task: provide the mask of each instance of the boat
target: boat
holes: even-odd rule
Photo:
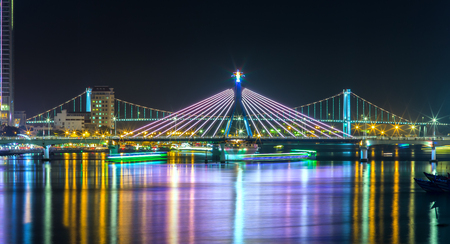
[[[434,183],[445,192],[450,192],[450,188],[448,184],[448,180],[444,180],[437,178],[431,181]]]
[[[111,162],[128,162],[145,161],[166,160],[167,156],[167,152],[138,152],[136,153],[126,153],[110,154],[107,156],[107,160]]]
[[[426,177],[431,181],[435,180],[436,179],[444,180],[448,180],[449,178],[445,176],[441,175],[435,175],[424,172],[423,172]]]
[[[249,154],[253,154],[257,152],[259,148],[257,144],[250,143],[246,142],[241,142],[240,140],[236,140],[236,141],[227,142],[224,147],[226,154],[231,155]]]
[[[427,192],[434,193],[441,193],[444,191],[439,187],[434,183],[434,182],[426,180],[414,178],[415,182],[424,190]]]
[[[288,153],[280,153],[250,154],[243,154],[240,160],[245,161],[291,161],[307,159],[315,159],[316,157],[316,151],[306,150],[304,151],[300,151]]]
[[[212,149],[212,145],[202,146],[192,146],[191,144],[187,143],[182,143],[181,145],[176,148],[175,149],[175,150],[182,151],[211,151]]]

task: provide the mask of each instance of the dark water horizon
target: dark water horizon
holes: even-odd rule
[[[450,236],[450,194],[433,195],[426,193],[415,184],[413,177],[424,178],[423,172],[431,172],[431,166],[428,161],[373,160],[368,163],[361,163],[357,160],[343,160],[336,155],[336,160],[309,160],[296,162],[205,164],[203,153],[187,153],[183,155],[173,155],[166,161],[114,164],[108,164],[105,160],[106,155],[93,153],[67,154],[56,155],[52,162],[44,162],[36,157],[0,157],[0,243],[432,243],[445,242]],[[437,167],[438,173],[450,172],[450,161],[440,161]]]

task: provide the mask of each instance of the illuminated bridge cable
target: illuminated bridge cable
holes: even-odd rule
[[[134,106],[136,107],[138,112],[138,117],[139,115],[139,108],[140,108],[144,109],[144,119],[145,117],[145,109],[155,111],[163,112],[164,113],[170,114],[173,112],[157,109],[152,108],[140,105],[139,105],[129,102],[119,99],[116,98],[115,100],[118,102],[121,102],[125,104],[129,104],[130,106]],[[120,117],[120,114],[119,115]]]
[[[362,100],[362,101],[367,103],[368,104],[373,106],[383,112],[386,112],[387,114],[391,114],[396,117],[407,122],[411,122],[409,120],[405,119],[404,118],[390,112],[372,103],[368,101],[363,98],[352,92],[351,94],[357,98],[358,99]],[[364,107],[363,108],[364,110]],[[388,117],[389,119],[389,116]]]
[[[217,121],[220,117],[222,120],[222,122],[225,118],[226,114],[227,114],[230,107],[234,102],[234,100],[231,100],[230,103],[223,108],[222,111],[220,111],[219,115],[215,117],[215,118],[207,128],[207,130],[206,128],[201,136],[202,138],[210,129]],[[224,115],[224,112],[226,109],[227,111]],[[219,126],[220,128],[220,123]],[[227,109],[228,107],[228,111]]]
[[[245,92],[245,96],[247,96],[256,100],[259,100],[254,103],[258,103],[262,105],[263,107],[263,104],[268,105],[264,107],[270,112],[274,114],[280,121],[284,121],[287,125],[299,133],[304,136],[307,136],[299,130],[294,126],[286,122],[286,121],[290,121],[297,125],[301,128],[305,130],[307,129],[305,128],[300,125],[296,123],[291,119],[289,119],[289,115],[292,113],[288,113],[287,116],[283,115],[283,112],[277,111],[276,112],[275,108],[268,103],[260,99],[256,98],[250,94],[248,94],[248,91],[243,91]],[[297,137],[291,133],[290,132],[289,130],[285,130],[287,131],[292,135],[295,137]],[[280,117],[276,113],[280,114]],[[280,118],[283,117],[285,118],[283,119],[284,118]]]
[[[188,131],[194,126],[201,121],[205,119],[206,116],[211,117],[217,116],[216,115],[217,113],[221,111],[221,109],[227,106],[234,98],[234,96],[232,95],[225,99],[224,101],[226,102],[222,102],[220,107],[214,110],[212,115],[211,116],[207,115],[205,115],[199,120],[189,128],[186,130],[184,131]],[[205,122],[198,127],[191,135],[190,137],[191,137],[196,134],[196,132],[202,128],[206,123],[210,122],[209,120],[205,120]]]
[[[283,113],[281,113],[275,110],[276,108],[270,104],[262,100],[258,100],[258,102],[266,104],[272,112],[276,114],[276,113],[280,113],[282,117],[286,118],[284,120],[285,120],[290,121],[304,130],[308,130],[307,129],[300,125],[296,123],[293,119],[289,118],[289,115],[291,115],[291,113],[288,113],[288,117],[284,116]],[[285,123],[289,126],[296,131],[302,135],[306,137],[306,135],[299,130],[294,126],[288,123]],[[244,91],[246,96],[249,96],[246,91]],[[277,116],[279,119],[283,121],[280,117]],[[294,118],[293,115],[292,118]]]
[[[258,121],[262,126],[268,133],[270,137],[272,137],[272,133],[271,135],[270,130],[268,130],[259,118],[256,115],[256,117]],[[247,103],[246,99],[244,98],[246,97],[242,97],[245,99],[243,99],[243,103],[246,104],[246,105],[253,114],[256,114],[253,110],[251,105]]]
[[[229,93],[227,98],[226,96],[219,100],[217,104],[213,104],[215,105],[209,107],[208,109],[201,111],[201,113],[197,115],[195,115],[196,117],[191,120],[182,127],[178,129],[182,129],[185,126],[196,120],[198,120],[196,122],[192,124],[189,128],[185,129],[183,133],[182,133],[177,137],[181,137],[183,135],[207,116],[210,116],[211,113],[215,113],[219,108],[229,100],[226,99],[232,99],[232,95],[231,97]],[[176,130],[169,135],[170,136],[179,130]],[[204,116],[202,118],[198,119],[198,118],[202,116]]]
[[[75,100],[80,97],[87,93],[86,92],[85,90],[84,92],[73,98],[53,108],[41,113],[27,119],[27,121],[32,121],[30,120],[37,119],[38,117],[42,118],[42,114],[43,115],[47,113],[47,115],[52,111],[57,109],[60,108],[61,108],[61,112],[62,110],[63,105],[69,104],[70,102],[74,101],[74,105],[75,107]],[[75,112],[75,108],[74,107],[74,112]]]
[[[226,95],[227,94],[222,94],[221,96],[217,97],[213,100],[206,104],[205,106],[207,106],[206,108],[202,107],[199,107],[195,110],[191,112],[195,113],[200,113],[201,115],[202,111],[203,111],[207,110],[217,102],[223,99]],[[170,123],[164,126],[160,127],[153,131],[152,132],[152,133],[161,130],[169,125],[173,123],[176,123],[176,119],[175,121],[171,121]],[[182,120],[182,124],[185,123],[179,129],[183,128],[193,120]],[[187,115],[187,118],[190,119],[194,116],[197,116],[197,114],[185,114],[180,118],[185,118],[186,116],[184,115]],[[158,137],[169,130],[175,126],[173,126],[163,131],[158,135],[155,137]]]
[[[259,106],[257,109],[257,105],[253,103],[251,102],[253,101],[247,100],[246,100],[250,106],[258,112],[258,113],[265,114],[264,111],[260,110]],[[266,121],[280,136],[285,137],[278,129],[277,131],[277,129],[272,123],[271,124],[269,120],[266,120]],[[270,115],[271,114],[266,114],[270,119],[276,122]],[[270,130],[269,133],[270,135]]]
[[[216,137],[215,136],[218,130],[222,124],[226,117],[225,117],[229,112],[231,108],[232,108],[234,104],[234,99],[228,108],[224,115],[224,117],[220,122],[215,131],[212,137]]]
[[[254,120],[250,114],[252,114],[248,111],[250,110],[246,107],[249,107],[244,103],[246,102],[242,101],[242,104],[247,115],[249,115],[251,123],[252,123],[258,134],[258,135],[262,135],[261,134],[258,129],[258,128],[255,123]],[[245,100],[245,99],[246,98],[242,99]],[[243,96],[244,98],[244,93]]]
[[[206,108],[201,106],[196,108],[188,114],[186,113],[181,116],[176,118],[175,120],[164,126],[160,127],[153,131],[151,133],[156,132],[163,129],[169,125],[175,123],[175,125],[166,130],[161,132],[157,137],[160,135],[177,126],[177,123],[179,117],[181,122],[179,125],[178,123],[179,129],[183,128],[192,121],[192,117],[197,115],[195,114],[199,113],[203,113],[201,112],[209,108],[215,104],[215,103],[223,98],[223,96],[221,96],[215,98],[202,106],[206,106]]]
[[[283,105],[265,97],[252,91],[247,89],[250,93],[255,94],[260,97],[265,99],[280,108],[286,109],[291,111],[298,117],[309,119],[311,123],[313,122],[312,121],[316,122],[312,124],[315,124],[316,123],[322,125],[322,127],[326,127],[330,129],[329,132],[339,137],[341,137],[341,136],[333,132],[333,130],[336,130],[330,126],[314,119],[309,117]],[[338,131],[343,134],[347,135],[351,137],[352,136],[348,134],[341,131],[337,130]]]
[[[249,103],[248,105],[244,96],[243,103],[249,110],[250,110],[252,114],[256,114],[255,113],[251,107],[250,108]],[[271,135],[269,130],[265,127],[261,120],[259,119],[257,115],[255,116],[258,122],[262,125],[265,130],[269,132],[270,133],[268,133],[271,138],[273,136]],[[255,126],[254,124],[255,128],[257,128],[256,124]],[[244,91],[245,93],[245,90]]]
[[[143,129],[147,127],[152,126],[151,128],[158,125],[158,124],[163,123],[170,121],[170,118],[174,117],[180,114],[182,114],[196,108],[196,106],[201,105],[222,94],[226,92],[227,90],[224,91],[219,93],[213,96],[207,98],[203,100],[185,108],[176,112],[175,112],[168,116],[163,120],[159,120],[154,122],[152,122],[133,131],[133,133]],[[145,131],[142,131],[136,135],[134,136],[136,136],[144,132]]]
[[[170,136],[178,131],[196,120],[198,120],[197,121],[182,133],[178,136],[180,137],[188,131],[207,116],[211,116],[209,115],[214,112],[217,107],[223,104],[231,97],[232,97],[232,92],[229,93],[229,94],[223,97],[217,99],[218,104],[214,103],[196,114],[190,116],[195,116],[195,117],[191,119],[186,123],[177,129],[168,136]],[[199,117],[203,115],[203,116],[200,120]],[[175,126],[172,126],[169,130],[173,128]]]
[[[299,119],[299,123],[300,122],[306,126],[311,128],[311,129],[320,133],[328,137],[330,137],[319,130],[314,127],[316,126],[309,125],[309,124],[305,122],[305,119],[301,119],[303,118]],[[309,130],[304,127],[300,125],[295,122],[293,122],[301,128],[307,131]],[[261,99],[269,100],[267,101],[271,102],[271,100],[260,95],[263,98]],[[302,135],[306,136],[305,134],[301,133]],[[262,101],[260,100],[260,102],[264,102]],[[293,128],[295,128],[294,126]]]
[[[172,119],[170,118],[175,118],[175,117],[188,112],[194,109],[198,108],[198,106],[202,105],[219,96],[220,96],[225,93],[230,91],[232,89],[228,89],[226,90],[221,92],[205,99],[201,101],[187,107],[171,114],[168,116],[163,119],[165,120],[160,120],[152,122],[133,131],[133,133],[137,132],[141,130],[143,130],[142,131],[132,137],[136,137],[144,132],[149,130],[155,127],[170,121]],[[146,128],[149,127],[151,128]]]
[[[252,102],[259,108],[264,112],[268,114],[270,117],[270,114],[274,114],[272,115],[277,118],[282,121],[283,121],[277,114],[272,111],[270,111],[267,107],[263,106],[260,102],[259,104],[258,101],[251,101],[251,99],[248,99]],[[272,120],[277,124],[292,136],[295,137],[295,135],[286,128],[275,119]],[[248,95],[251,97],[251,94]],[[260,104],[261,106],[257,105]]]
[[[325,135],[324,133],[318,130],[313,126],[312,126],[305,122],[305,120],[309,120],[308,122],[320,127],[319,124],[323,126],[321,127],[327,127],[331,129],[335,129],[334,128],[330,128],[330,126],[305,115],[298,112],[292,109],[292,110],[297,118],[301,118],[303,120],[300,120],[301,122],[314,130],[319,132],[320,133]],[[265,99],[278,107],[286,109],[291,109],[283,105],[265,97],[261,95],[254,92],[251,92]],[[339,137],[343,137],[335,133],[331,130],[326,130],[333,134]],[[341,133],[346,134],[344,133],[340,131]]]

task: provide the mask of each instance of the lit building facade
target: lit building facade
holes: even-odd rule
[[[83,130],[85,127],[85,116],[76,114],[71,114],[66,112],[68,111],[64,109],[54,117],[54,126],[58,128],[72,130]]]
[[[0,35],[1,43],[0,54],[1,58],[0,81],[0,88],[1,94],[0,98],[1,110],[1,114],[0,118],[2,124],[6,124],[14,126],[14,92],[13,69],[13,0],[0,0],[1,9],[0,14],[1,14]]]
[[[92,88],[91,99],[91,123],[97,128],[103,128],[114,129],[115,124],[114,123],[114,112],[115,114],[114,108],[115,100],[113,88],[111,88],[108,86],[96,86]]]

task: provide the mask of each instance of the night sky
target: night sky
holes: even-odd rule
[[[232,86],[231,72],[238,67],[246,74],[245,85],[254,91],[292,107],[326,98],[349,88],[358,95],[393,112],[415,120],[419,114],[431,115],[431,107],[435,113],[443,105],[440,117],[450,114],[448,95],[450,91],[450,1],[370,1],[361,1],[345,4],[340,1],[309,1],[292,5],[277,1],[256,1],[252,4],[226,1],[182,1],[178,2],[154,1],[81,0],[75,1],[47,0],[43,1],[21,0],[14,4],[16,110],[25,110],[29,117],[59,104],[83,92],[87,86],[108,85],[115,88],[117,98],[155,108],[175,111]],[[441,122],[450,122],[448,117]]]

